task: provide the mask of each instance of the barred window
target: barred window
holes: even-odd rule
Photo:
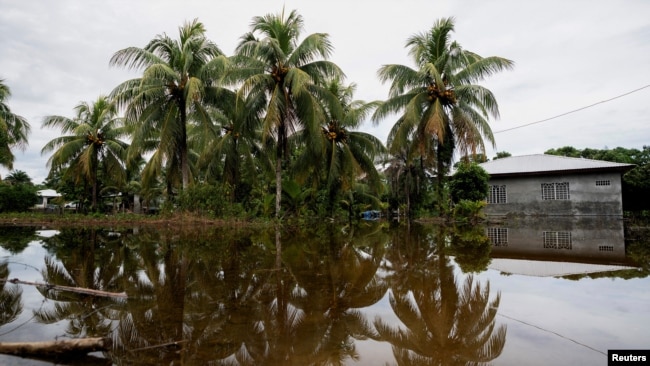
[[[542,195],[542,200],[570,200],[569,187],[569,182],[563,182],[559,183],[541,183]]]
[[[611,183],[610,180],[596,180],[595,184],[597,185],[595,186],[610,186]]]
[[[492,227],[487,227],[487,235],[490,241],[493,246],[502,247],[508,247],[508,228]]]
[[[490,204],[507,203],[506,185],[491,185],[490,188],[487,201],[489,205]]]
[[[571,232],[565,231],[546,231],[542,233],[544,242],[543,247],[549,249],[565,249],[572,250]]]
[[[603,251],[612,252],[614,251],[614,247],[612,246],[600,246],[598,247],[599,251]]]

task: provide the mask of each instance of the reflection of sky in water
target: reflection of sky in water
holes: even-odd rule
[[[35,286],[6,284],[6,286],[20,286],[22,290],[22,297],[23,311],[15,321],[0,327],[0,342],[41,341],[51,341],[65,334],[65,321],[47,325],[36,323],[34,318],[34,312],[43,307],[54,307],[54,301],[44,299]],[[20,254],[14,255],[0,247],[0,261],[9,261],[9,279],[17,278],[24,281],[43,283],[43,278],[39,270],[44,266],[44,257],[48,254],[39,241],[32,241]],[[0,365],[51,365],[52,363],[40,362],[13,356],[0,355]]]
[[[503,325],[507,327],[506,344],[500,357],[493,361],[492,365],[607,365],[607,349],[647,349],[650,330],[647,326],[650,322],[650,278],[624,280],[617,278],[590,279],[586,278],[576,281],[559,278],[515,275],[505,276],[494,270],[488,270],[475,276],[483,288],[489,281],[491,298],[501,292],[501,300],[495,326]],[[356,342],[360,358],[359,364],[385,364],[388,359],[392,360],[389,364],[394,364],[390,346],[373,341]],[[387,294],[380,302],[363,311],[372,320],[377,316],[394,325],[402,325],[391,310]],[[454,271],[459,285],[463,283],[465,276],[457,266]],[[589,348],[601,351],[604,355]]]
[[[6,334],[9,331],[24,323],[33,317],[33,312],[39,308],[53,306],[54,302],[44,298],[35,286],[25,285],[19,285],[7,284],[13,286],[20,286],[22,290],[22,296],[23,310],[19,317],[15,321],[0,328],[0,341],[24,341],[51,340],[64,334],[65,325],[46,325],[35,323],[33,320]],[[47,255],[47,251],[42,247],[40,241],[32,241],[24,251],[17,255],[7,258],[11,255],[3,249],[0,249],[2,260],[9,260],[9,279],[17,278],[24,281],[36,282],[43,283],[43,278],[40,272],[40,268],[44,266],[44,262],[43,258]],[[40,339],[35,339],[36,335]]]
[[[523,364],[532,365],[576,365],[580,364],[605,365],[607,357],[574,342],[579,342],[606,353],[608,349],[643,349],[648,347],[650,316],[650,278],[625,280],[608,278],[596,279],[585,278],[578,281],[555,278],[530,277],[515,275],[505,276],[496,271],[489,270],[477,276],[483,282],[489,281],[492,294],[501,291],[501,301],[497,321],[507,325],[507,340],[503,353],[493,364],[498,365]],[[559,334],[572,340],[520,323],[516,319]]]

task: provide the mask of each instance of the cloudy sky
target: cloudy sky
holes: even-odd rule
[[[209,37],[228,55],[232,54],[240,36],[249,30],[251,19],[255,16],[295,9],[304,17],[305,33],[328,32],[335,49],[331,59],[347,74],[347,81],[358,84],[356,98],[368,101],[386,99],[388,87],[379,82],[375,74],[382,65],[397,63],[412,66],[404,45],[409,36],[429,29],[438,17],[456,18],[456,32],[451,36],[465,48],[484,56],[501,56],[515,61],[515,69],[495,75],[481,84],[492,90],[499,102],[501,117],[491,122],[498,146],[487,153],[490,158],[499,150],[516,155],[542,153],[548,149],[570,145],[579,148],[640,148],[650,142],[650,2],[645,0],[604,1],[600,0],[492,1],[468,0],[338,1],[259,0],[255,1],[87,0],[0,0],[0,76],[11,89],[12,97],[6,102],[14,113],[24,117],[33,125],[28,150],[16,153],[15,169],[25,171],[39,184],[47,176],[47,157],[39,154],[45,143],[58,135],[59,131],[41,128],[42,117],[50,115],[74,116],[74,106],[109,93],[119,83],[138,74],[109,66],[109,59],[116,51],[131,46],[144,47],[148,41],[163,33],[177,39],[179,25],[197,18],[206,25]],[[385,141],[392,120],[385,120],[376,125],[369,122],[362,128]],[[8,173],[0,167],[0,176]]]

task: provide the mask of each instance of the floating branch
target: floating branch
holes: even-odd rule
[[[123,298],[127,298],[127,294],[125,292],[117,293],[85,288],[58,285],[20,280],[16,278],[8,280],[0,280],[0,282],[9,282],[13,284],[18,284],[31,285],[59,291],[65,291],[78,293],[96,296],[108,297]]]
[[[112,341],[108,338],[80,338],[78,339],[68,339],[52,341],[34,342],[0,342],[0,353],[5,354],[9,354],[19,356],[37,356],[41,357],[46,356],[67,356],[85,354],[92,352],[103,351],[109,350]]]

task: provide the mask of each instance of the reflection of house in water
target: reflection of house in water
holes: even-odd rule
[[[637,267],[626,257],[625,248],[623,221],[620,217],[555,217],[531,218],[512,221],[500,226],[491,226],[487,228],[487,234],[492,244],[492,260],[489,268],[507,273],[537,276],[559,276],[621,270]]]

